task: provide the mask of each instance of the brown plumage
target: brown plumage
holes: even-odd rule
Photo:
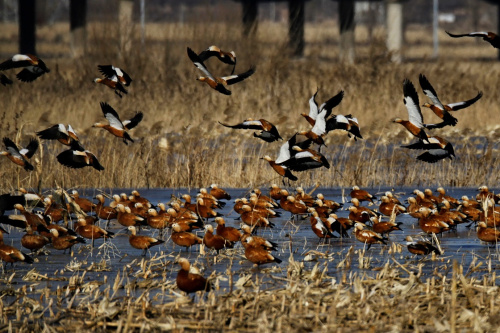
[[[308,207],[302,202],[298,200],[296,200],[296,198],[292,196],[289,196],[284,199],[280,200],[280,206],[285,210],[289,212],[293,215],[307,214],[308,212]]]
[[[217,224],[216,233],[224,238],[229,241],[234,243],[240,240],[242,235],[240,231],[238,229],[231,227],[227,227],[223,218],[222,217],[218,217],[214,219]]]
[[[82,211],[83,210],[85,213],[89,213],[95,211],[96,204],[91,201],[88,199],[79,196],[78,192],[76,191],[72,191],[71,197],[74,199],[75,203],[79,205]]]
[[[243,223],[240,225],[243,232],[240,240],[245,249],[246,247],[253,246],[260,247],[266,250],[275,250],[275,252],[278,248],[278,244],[265,239],[265,238],[258,236],[252,235],[252,229],[253,228]],[[245,241],[248,237],[252,237],[252,245],[251,245]]]
[[[355,224],[355,229],[354,233],[357,240],[361,242],[361,243],[368,244],[367,250],[368,249],[370,248],[372,244],[387,244],[385,238],[384,240],[383,236],[371,230],[365,229],[365,225],[361,223],[357,222]]]
[[[373,231],[382,235],[387,234],[396,230],[402,230],[399,226],[403,223],[401,222],[393,222],[389,221],[385,222],[379,222],[379,219],[376,217],[371,217],[370,220],[372,221],[373,225],[372,227]]]
[[[485,222],[479,222],[477,228],[477,237],[482,241],[489,243],[498,243],[500,240],[500,231],[495,228],[488,228]]]
[[[44,214],[49,216],[53,219],[51,220],[56,223],[63,220],[65,213],[65,209],[64,209],[59,205],[52,201],[52,199],[48,197],[44,198],[45,209]]]
[[[129,200],[135,203],[139,203],[141,204],[148,209],[152,207],[152,205],[148,199],[144,197],[140,196],[140,194],[137,190],[133,190],[131,193],[131,197],[129,197]]]
[[[235,74],[229,76],[223,77],[217,77],[212,75],[208,70],[199,57],[193,50],[188,47],[187,52],[190,59],[197,68],[202,71],[205,76],[198,77],[197,80],[207,83],[210,87],[219,92],[226,95],[231,95],[231,91],[226,88],[227,85],[231,85],[240,82],[249,77],[256,71],[253,67],[246,72],[237,75]]]
[[[281,198],[285,195],[282,193],[282,189],[276,184],[272,184],[270,190],[270,194],[269,194],[272,199],[277,201],[281,200]]]
[[[97,215],[100,219],[106,220],[108,221],[112,219],[116,219],[118,214],[116,210],[113,208],[109,206],[105,206],[105,200],[103,195],[99,194],[95,197],[98,201],[98,202],[95,207],[95,211]]]
[[[38,235],[33,232],[32,228],[28,225],[26,228],[26,233],[21,239],[21,245],[25,248],[29,249],[32,252],[38,251],[46,245],[50,243],[50,239],[49,238],[42,235]]]
[[[441,202],[444,199],[448,200],[452,206],[457,207],[461,204],[460,203],[459,200],[446,194],[446,192],[444,188],[443,187],[439,187],[436,191],[439,193],[438,197]]]
[[[442,232],[450,230],[450,225],[440,219],[433,214],[436,212],[426,207],[420,207],[419,212],[423,215],[418,221],[420,227],[424,232],[429,234],[433,233],[438,234],[442,233]]]
[[[243,205],[242,208],[243,212],[240,216],[241,221],[245,223],[250,226],[265,227],[272,227],[273,225],[267,218],[266,216],[262,215],[262,212],[257,211],[253,210],[250,206],[246,205]]]
[[[67,249],[70,249],[71,251],[71,247],[78,243],[83,243],[87,242],[81,237],[76,236],[72,235],[60,236],[58,231],[55,229],[50,229],[52,246],[55,249],[65,251],[63,252],[64,254]]]
[[[37,231],[38,224],[39,225],[41,225],[46,226],[47,224],[41,215],[35,213],[29,212],[25,209],[25,207],[20,204],[15,204],[14,207],[15,209],[19,210],[21,214],[25,217],[27,223],[32,227],[33,231]]]
[[[310,208],[310,213],[311,211],[312,215],[310,219],[311,227],[312,230],[316,235],[317,236],[322,239],[333,238],[338,238],[332,234],[332,233],[326,226],[321,219],[316,211],[312,208]]]
[[[189,232],[182,231],[180,225],[176,223],[172,224],[172,231],[171,238],[174,243],[180,246],[186,247],[187,248],[196,244],[202,244],[203,240],[199,237]]]
[[[29,256],[23,253],[19,250],[9,245],[4,244],[3,237],[3,233],[7,231],[0,227],[0,259],[5,263],[4,268],[6,267],[7,263],[11,263],[12,267],[15,262],[22,261],[29,263],[33,263],[33,259]]]
[[[442,254],[440,250],[429,242],[425,241],[413,241],[412,237],[411,236],[407,236],[406,238],[408,251],[411,253],[419,255],[427,255],[433,252],[437,254],[437,255],[441,255]]]
[[[117,220],[121,225],[126,227],[133,226],[145,223],[145,219],[137,215],[131,213],[130,207],[126,207],[121,204],[117,204],[116,208],[118,212],[117,216]]]
[[[159,245],[165,242],[162,240],[147,236],[137,235],[135,226],[129,226],[128,229],[131,233],[129,237],[129,242],[131,246],[137,249],[142,249],[143,251],[142,256],[146,255],[148,249],[156,245]]]
[[[232,242],[227,240],[223,237],[219,235],[214,234],[212,225],[207,224],[206,226],[205,224],[205,234],[203,239],[203,243],[210,249],[214,249],[218,252],[217,253],[222,249],[226,247],[230,248],[234,247]]]
[[[278,264],[282,262],[279,258],[273,256],[266,250],[261,247],[257,246],[254,242],[253,237],[249,237],[244,240],[249,245],[245,249],[245,257],[250,261],[255,264],[260,265],[268,263],[276,262]]]
[[[364,201],[368,201],[373,203],[373,200],[376,200],[376,197],[369,193],[368,191],[360,189],[358,186],[353,186],[352,190],[350,193],[351,198],[355,198],[356,199],[360,202]]]
[[[150,208],[149,210],[148,208],[147,224],[152,228],[162,230],[166,228],[172,223],[174,219],[172,215],[166,214],[159,215],[159,214],[154,208]]]
[[[405,212],[406,212],[406,208],[404,206],[397,204],[393,202],[386,196],[382,196],[381,199],[381,203],[379,206],[379,212],[384,215],[389,216],[390,216],[394,213],[395,215],[399,215]]]
[[[230,200],[231,198],[231,197],[224,189],[220,188],[215,184],[212,184],[210,187],[210,194],[216,198],[216,199],[220,200],[224,199],[225,200]]]
[[[103,239],[113,238],[114,233],[101,228],[99,226],[92,224],[88,224],[84,217],[80,217],[76,224],[75,232],[82,237],[87,239],[91,239],[93,244],[94,239],[105,238]]]
[[[184,258],[180,258],[178,262],[181,266],[181,268],[177,275],[176,282],[179,289],[189,294],[198,291],[209,291],[211,288],[211,286],[207,280],[201,275],[197,273],[191,272],[192,269],[188,260]]]

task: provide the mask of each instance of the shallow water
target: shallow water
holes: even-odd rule
[[[217,256],[210,249],[205,249],[206,255],[200,255],[199,246],[187,250],[176,245],[169,239],[169,231],[163,236],[165,244],[151,248],[146,258],[157,258],[152,265],[141,265],[141,251],[129,246],[127,231],[115,221],[110,224],[108,229],[116,233],[115,237],[103,245],[103,240],[96,240],[94,249],[90,248],[90,241],[85,245],[75,245],[73,255],[47,247],[49,255],[37,255],[35,264],[16,263],[13,270],[8,266],[1,276],[4,282],[11,277],[10,283],[2,284],[3,291],[16,289],[25,284],[34,293],[44,288],[52,290],[67,286],[71,277],[84,275],[83,283],[97,281],[100,290],[111,287],[118,272],[124,277],[123,284],[143,281],[144,271],[151,270],[148,276],[174,284],[179,266],[174,262],[178,256],[186,257],[208,276],[214,271],[223,277],[218,280],[221,292],[228,291],[230,284],[225,273],[230,267],[235,281],[241,276],[255,274],[261,283],[267,283],[269,287],[281,282],[270,276],[286,279],[287,267],[291,252],[295,261],[304,263],[304,269],[311,270],[318,262],[322,271],[326,267],[329,276],[336,280],[355,275],[374,275],[388,262],[392,265],[404,264],[403,274],[420,270],[423,276],[450,274],[452,261],[456,260],[463,265],[465,272],[480,277],[491,264],[492,271],[499,268],[498,253],[495,248],[481,243],[476,236],[475,228],[467,229],[463,223],[456,232],[448,232],[439,238],[444,254],[436,260],[418,258],[407,251],[404,238],[409,234],[418,239],[422,233],[415,219],[405,214],[398,217],[397,222],[403,222],[402,230],[390,233],[390,243],[401,244],[400,252],[391,253],[381,245],[375,244],[365,253],[364,260],[369,262],[363,268],[359,256],[364,247],[353,235],[349,238],[331,240],[325,244],[311,230],[309,219],[290,221],[290,213],[283,212],[282,217],[273,219],[274,229],[260,229],[257,234],[279,243],[279,252],[273,253],[284,261],[281,265],[273,264],[263,265],[261,269],[255,269],[251,263],[245,259],[241,244]],[[180,196],[185,193],[195,194],[196,190],[180,189],[143,189],[139,192],[153,203],[168,202],[172,195]],[[232,210],[233,199],[220,212],[224,214],[227,226],[239,227],[238,215]],[[314,194],[322,192],[327,199],[343,202],[342,189],[317,189]],[[23,233],[10,227],[10,234],[4,236],[6,243],[21,249],[20,240]],[[476,196],[476,189],[457,188],[448,190],[448,194],[459,198],[463,195]],[[44,276],[62,280],[32,279],[22,280],[31,269]],[[401,200],[410,196],[413,189],[395,189],[395,193]],[[248,190],[234,189],[228,191],[233,198],[248,196]],[[139,234],[158,236],[158,232],[144,227]],[[347,204],[336,214],[340,217],[348,217]],[[93,197],[98,191],[80,191],[80,196]],[[377,188],[369,191],[379,196],[389,188]],[[485,263],[477,269],[469,271],[471,263],[477,264],[480,260]],[[127,189],[114,189],[112,193],[131,192]],[[91,265],[104,262],[103,270]],[[203,238],[203,231],[198,231],[199,236]],[[125,293],[122,289],[118,294]]]

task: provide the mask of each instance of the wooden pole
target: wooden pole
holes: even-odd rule
[[[355,19],[354,21],[355,13],[355,6],[354,1],[348,0],[340,0],[338,4],[339,8],[340,40],[340,60],[344,62],[350,63],[354,63],[355,56],[354,39]]]
[[[242,16],[243,26],[243,35],[246,37],[254,37],[256,33],[258,24],[257,18],[258,12],[258,1],[250,0],[242,0],[243,18]]]
[[[304,48],[305,44],[304,39],[305,9],[305,0],[289,0],[289,47],[293,56],[299,57],[303,56]]]
[[[85,54],[86,46],[86,26],[87,4],[87,0],[70,0],[70,28],[71,36],[70,41],[71,49],[73,57],[77,57],[81,56]]]
[[[387,15],[386,19],[387,35],[387,48],[391,55],[391,60],[396,63],[400,63],[402,60],[403,29],[403,5],[401,1],[395,0],[387,0]]]
[[[19,5],[19,9],[18,13],[19,17],[19,52],[23,54],[29,53],[32,54],[36,54],[36,28],[35,24],[36,16],[36,4],[35,0],[19,0],[18,5]]]

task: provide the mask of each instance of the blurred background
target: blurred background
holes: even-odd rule
[[[288,38],[294,56],[308,55],[307,27],[331,22],[330,35],[325,33],[324,43],[331,42],[338,31],[343,37],[339,42],[340,56],[351,62],[356,58],[355,47],[356,37],[349,34],[357,29],[366,30],[369,40],[380,30],[385,30],[389,50],[404,54],[405,33],[417,27],[425,29],[432,38],[431,49],[423,55],[437,57],[439,53],[440,29],[464,32],[477,31],[498,31],[499,0],[377,0],[365,1],[343,0],[281,0],[276,1],[262,0],[190,0],[180,1],[142,0],[117,0],[109,1],[85,0],[0,0],[0,19],[3,24],[17,24],[20,31],[8,33],[4,29],[0,35],[1,55],[7,55],[14,51],[10,43],[19,38],[19,52],[30,52],[43,51],[46,56],[58,56],[54,49],[52,53],[42,47],[46,39],[43,33],[44,29],[64,25],[69,26],[54,37],[62,53],[65,45],[73,55],[81,55],[90,40],[79,31],[96,22],[123,21],[131,30],[133,24],[143,44],[152,33],[150,25],[154,23],[174,23],[188,26],[194,23],[228,23],[232,28],[220,33],[224,35],[242,35],[246,37],[263,33],[267,23],[282,25],[289,33],[282,38]],[[392,59],[399,62],[400,56],[396,55]],[[37,50],[36,42],[42,44]],[[124,35],[130,31],[121,31]]]

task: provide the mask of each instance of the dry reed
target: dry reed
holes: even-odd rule
[[[337,34],[331,21],[306,26],[307,49],[304,59],[287,58],[283,40],[286,30],[281,24],[263,22],[255,40],[242,39],[229,23],[199,24],[148,24],[145,46],[131,33],[134,52],[121,59],[113,42],[118,36],[111,23],[89,23],[89,47],[86,56],[79,59],[68,59],[67,44],[58,42],[68,26],[59,24],[50,29],[42,28],[44,38],[39,44],[40,54],[53,71],[31,84],[16,83],[9,87],[0,87],[0,94],[4,108],[1,125],[2,136],[16,137],[22,145],[37,131],[58,123],[72,123],[86,148],[95,153],[107,170],[100,173],[92,169],[70,170],[58,164],[54,156],[66,148],[58,144],[45,142],[43,156],[36,154],[37,172],[27,173],[3,159],[0,174],[0,188],[9,189],[22,185],[29,188],[61,186],[70,187],[197,187],[216,182],[222,186],[243,187],[280,182],[279,178],[267,164],[258,158],[266,154],[276,157],[280,143],[266,144],[251,136],[251,131],[233,131],[218,125],[217,121],[235,123],[249,117],[268,119],[276,125],[285,139],[309,126],[299,115],[307,110],[309,97],[319,87],[318,102],[326,100],[341,89],[345,90],[345,98],[335,112],[358,116],[364,140],[355,142],[343,133],[330,133],[326,139],[327,147],[322,151],[330,160],[332,168],[300,174],[298,184],[306,186],[319,182],[324,186],[350,186],[355,183],[362,186],[416,186],[423,185],[474,186],[480,183],[489,185],[498,183],[498,148],[495,142],[499,134],[500,114],[495,96],[496,78],[500,71],[500,64],[494,61],[495,50],[485,43],[477,45],[470,41],[447,40],[443,35],[440,60],[429,60],[430,36],[418,26],[408,29],[406,56],[412,60],[402,64],[390,63],[383,43],[383,31],[376,30],[373,39],[369,41],[363,26],[357,29],[357,63],[353,65],[338,63]],[[459,122],[456,127],[433,132],[446,138],[455,145],[457,159],[430,165],[415,160],[416,153],[397,148],[411,139],[400,126],[390,122],[395,116],[406,118],[406,110],[402,102],[402,80],[407,77],[416,83],[420,72],[427,76],[446,103],[473,97],[481,89],[485,96],[475,105],[456,114]],[[234,49],[238,56],[238,72],[256,64],[258,72],[248,80],[234,86],[232,96],[223,96],[194,80],[199,74],[186,55],[186,46],[201,50],[211,44]],[[137,142],[126,147],[119,139],[90,126],[102,118],[99,101],[108,101],[125,119],[139,109],[145,113],[145,120],[130,134]],[[93,85],[92,78],[99,76],[96,65],[112,63],[126,69],[134,80],[127,95],[120,99],[105,87]],[[229,69],[211,60],[208,65],[220,74]],[[423,110],[427,122],[439,121],[429,110]],[[12,31],[16,26],[2,24],[2,31]],[[12,49],[12,45],[2,40],[3,51]],[[492,55],[486,61],[483,54]],[[421,103],[426,97],[420,94]]]
[[[206,294],[199,293],[192,299],[178,292],[174,281],[176,268],[172,254],[133,261],[117,272],[115,278],[102,275],[95,280],[86,279],[86,271],[96,271],[96,266],[85,267],[88,263],[79,263],[79,269],[70,278],[38,274],[34,268],[22,278],[29,284],[17,289],[9,282],[14,275],[4,281],[6,288],[1,292],[5,296],[16,296],[13,301],[0,300],[0,329],[7,330],[93,331],[97,330],[138,331],[190,330],[203,331],[223,330],[246,331],[300,331],[337,330],[350,332],[359,330],[408,332],[413,331],[494,331],[499,323],[497,314],[500,304],[498,281],[490,260],[482,276],[477,273],[485,262],[480,262],[475,258],[468,269],[455,261],[443,260],[441,268],[430,276],[422,276],[423,261],[399,263],[397,251],[385,263],[367,256],[362,248],[357,251],[357,259],[352,249],[343,258],[321,253],[314,265],[297,261],[291,256],[281,268],[269,267],[254,271],[240,271],[238,277],[231,269],[230,262],[227,270],[211,274],[217,291]],[[362,267],[371,264],[376,273],[372,274],[360,267],[357,273],[341,263],[355,260]],[[339,275],[329,275],[327,263],[337,259],[342,267]],[[235,281],[231,291],[217,287],[221,281]],[[62,286],[55,291],[42,282],[52,282]]]

